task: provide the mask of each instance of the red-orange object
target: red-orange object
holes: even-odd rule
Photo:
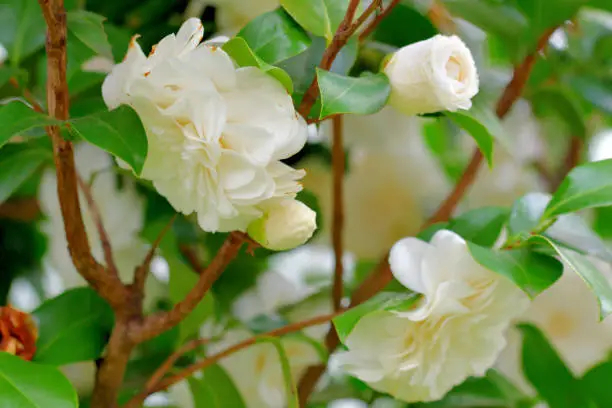
[[[34,357],[36,350],[36,340],[38,336],[37,329],[30,315],[9,306],[0,307],[0,350],[20,357],[25,360],[30,360]]]

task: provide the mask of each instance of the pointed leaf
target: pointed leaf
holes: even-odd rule
[[[39,3],[35,0],[0,0],[0,43],[7,49],[10,62],[14,66],[18,66],[22,60],[43,47],[45,43],[45,37],[46,27]]]
[[[91,12],[83,10],[75,10],[67,13],[68,30],[94,52],[99,55],[113,60],[112,50],[105,32],[103,24],[106,18]]]
[[[0,203],[7,199],[45,163],[52,163],[53,157],[51,151],[28,143],[10,144],[0,149]]]
[[[509,211],[507,208],[497,207],[483,207],[463,213],[452,220],[447,228],[457,233],[467,240],[481,246],[490,247],[494,244],[500,235],[502,229],[508,219]]]
[[[350,0],[280,0],[282,6],[300,25],[313,34],[317,36],[326,38],[327,42],[330,43],[340,23],[344,17]]]
[[[224,408],[228,407],[237,408],[246,408],[246,405],[241,395],[230,376],[226,372],[220,365],[213,365],[203,370],[201,378],[190,377],[188,381],[194,398],[194,408]]]
[[[0,148],[13,137],[31,129],[59,123],[61,123],[42,113],[37,112],[20,101],[13,101],[5,105],[0,105],[0,122],[2,125],[0,128]]]

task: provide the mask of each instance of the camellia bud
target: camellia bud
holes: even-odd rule
[[[412,44],[400,49],[387,60],[384,66],[384,72],[389,78],[391,86],[391,92],[389,104],[399,111],[407,115],[412,115],[437,112],[443,110],[452,111],[471,108],[471,100],[478,92],[479,84],[476,66],[470,51],[458,36],[448,36],[438,35],[429,39]]]
[[[312,235],[316,228],[316,213],[303,203],[299,201],[291,199],[286,199],[270,205],[263,217],[251,223],[247,230],[250,237],[264,247],[273,250],[286,250],[294,248],[305,243]]]
[[[0,307],[0,351],[15,355],[25,360],[31,360],[34,356],[36,349],[37,330],[30,315],[15,309],[9,306]]]

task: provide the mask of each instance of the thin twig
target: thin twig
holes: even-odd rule
[[[10,84],[19,91],[20,91],[25,99],[32,107],[35,111],[40,113],[44,113],[44,110],[30,91],[26,88],[22,88],[14,76],[9,79]]]
[[[193,248],[187,245],[183,244],[179,246],[179,251],[187,261],[193,271],[198,274],[199,274],[206,269],[201,263],[196,253]]]
[[[171,228],[175,221],[178,214],[174,214],[165,226],[160,232],[153,243],[141,265],[139,265],[136,269],[134,276],[133,286],[138,293],[144,295],[144,289],[148,273],[150,269],[150,265],[157,249],[161,242],[164,237]]]
[[[380,13],[376,17],[361,33],[359,36],[359,42],[363,41],[375,30],[382,20],[388,16],[396,5],[400,3],[400,0],[392,0],[388,6]]]
[[[584,143],[582,139],[573,135],[570,140],[564,160],[562,165],[557,174],[554,176],[553,181],[550,185],[550,191],[553,192],[557,190],[569,172],[580,163],[581,158],[584,145]]]
[[[333,208],[332,239],[334,255],[335,269],[332,293],[333,310],[337,311],[341,309],[341,303],[343,295],[343,239],[344,217],[343,182],[344,178],[345,160],[343,141],[343,116],[337,116],[332,120],[333,124],[332,158],[333,180]]]
[[[108,235],[103,223],[100,210],[94,199],[89,185],[77,174],[77,181],[88,205],[93,220],[97,230],[103,251],[104,257],[108,271],[118,277],[118,270],[113,255],[112,246]]]

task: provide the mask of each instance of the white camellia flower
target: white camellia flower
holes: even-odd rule
[[[277,80],[254,67],[235,68],[233,61],[221,48],[208,44],[201,44],[203,29],[201,22],[194,18],[185,22],[177,34],[164,37],[147,58],[133,39],[124,61],[116,66],[104,82],[102,90],[105,102],[112,109],[124,103],[133,107],[139,115],[147,131],[148,153],[141,177],[151,180],[158,191],[167,198],[176,210],[185,214],[196,213],[200,226],[207,231],[245,230],[250,223],[263,215],[262,207],[275,200],[294,197],[301,187],[298,181],[305,172],[292,169],[280,161],[298,152],[305,143],[308,131],[305,121],[295,112],[291,97]]]
[[[294,199],[287,199],[274,201],[264,210],[264,215],[250,224],[247,230],[249,236],[264,247],[269,249],[278,251],[292,249],[304,243],[311,238],[316,228],[316,213],[303,203]]]
[[[143,226],[144,214],[144,201],[138,194],[133,183],[126,180],[123,186],[119,187],[112,166],[112,158],[100,149],[86,143],[76,145],[75,152],[76,167],[80,176],[86,183],[91,182],[90,190],[98,209],[112,248],[114,258],[121,279],[125,282],[130,282],[133,277],[134,269],[141,264],[148,251],[148,247],[138,236]],[[57,194],[57,179],[54,169],[49,169],[42,177],[38,196],[41,208],[46,217],[41,226],[41,230],[49,237],[47,252],[44,257],[43,262],[48,273],[53,276],[59,275],[62,284],[49,296],[54,296],[66,289],[85,285],[85,281],[78,273],[74,267],[67,248],[63,220]],[[104,264],[104,256],[97,228],[88,205],[82,193],[80,193],[81,209],[88,238],[93,254],[97,261]],[[151,277],[147,280],[147,301],[153,302],[161,289],[161,284]]]
[[[406,46],[395,52],[385,64],[384,71],[389,78],[391,86],[391,92],[389,104],[406,115],[413,115],[447,110],[452,111],[471,108],[471,99],[478,93],[479,87],[478,75],[474,60],[469,49],[457,36],[449,36],[437,35],[429,39]]]
[[[454,386],[471,376],[482,376],[493,364],[506,343],[504,334],[511,321],[523,312],[528,305],[527,297],[509,280],[479,265],[471,256],[465,241],[453,232],[442,230],[435,234],[430,244],[415,238],[405,238],[395,244],[390,253],[389,262],[394,276],[401,284],[423,296],[415,308],[404,312],[375,312],[362,318],[353,329],[345,341],[348,351],[339,356],[341,364],[348,373],[368,383],[371,387],[406,402],[439,400]]]
[[[0,45],[0,65],[1,65],[5,62],[8,57],[8,52],[5,47],[1,44]]]

